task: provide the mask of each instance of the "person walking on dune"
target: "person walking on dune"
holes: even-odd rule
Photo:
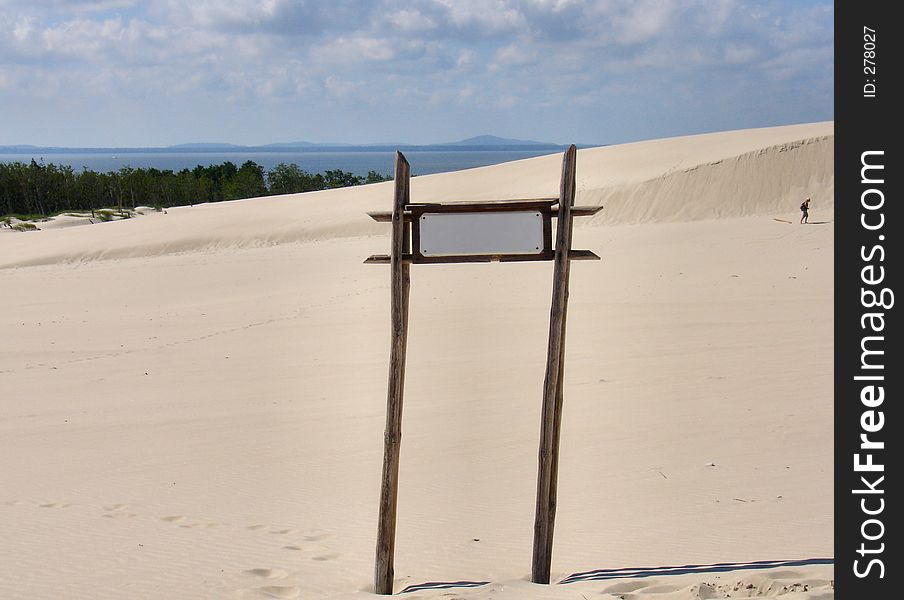
[[[808,214],[810,202],[810,197],[807,197],[804,202],[800,205],[800,209],[802,213],[800,223],[805,225],[808,221]]]

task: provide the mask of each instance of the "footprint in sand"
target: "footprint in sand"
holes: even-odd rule
[[[261,524],[254,524],[256,525],[251,525],[246,527],[247,530],[259,530],[263,529],[267,527],[267,525]]]
[[[298,543],[290,544],[283,546],[283,549],[299,552],[304,552],[309,554],[312,556],[318,556],[330,554],[331,548],[317,543],[312,543],[302,542]]]
[[[101,517],[108,518],[122,519],[125,518],[134,518],[139,515],[127,511],[128,505],[124,504],[114,504],[112,505],[107,505],[103,507],[106,512]]]
[[[326,554],[323,554],[312,557],[312,560],[317,561],[329,561],[334,560],[340,557],[342,555],[339,553],[330,553]]]
[[[67,508],[73,505],[66,503],[58,503],[54,502],[56,503],[50,503],[38,505],[42,508]]]
[[[194,522],[188,523],[188,518],[180,515],[172,515],[159,518],[162,521],[177,524],[180,528],[193,529],[207,529],[219,526],[219,523],[207,522]]]
[[[244,574],[267,579],[282,579],[288,576],[287,572],[281,569],[259,568],[255,568],[244,571]]]
[[[317,534],[313,534],[304,536],[304,541],[315,542],[320,541],[334,537],[334,535],[329,533],[319,533]]]
[[[188,518],[180,515],[174,515],[172,516],[165,516],[160,519],[165,522],[175,523],[179,523],[184,521]]]
[[[266,586],[258,589],[266,597],[276,598],[284,600],[291,600],[297,598],[300,593],[300,589],[296,586]]]
[[[180,528],[195,529],[208,529],[217,527],[219,525],[218,523],[200,522],[194,522],[196,523],[182,524],[179,525]]]
[[[285,535],[297,533],[296,529],[287,528],[289,529],[285,529],[270,531],[269,533],[276,535]]]

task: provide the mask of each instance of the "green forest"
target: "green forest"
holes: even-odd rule
[[[0,216],[34,219],[51,216],[68,211],[86,211],[104,208],[133,209],[140,206],[162,208],[272,195],[312,191],[386,181],[392,179],[373,170],[363,177],[339,170],[328,170],[323,173],[310,174],[295,164],[281,163],[269,170],[250,160],[238,166],[229,161],[217,165],[203,166],[178,171],[127,167],[114,171],[103,173],[87,169],[78,172],[68,165],[45,164],[33,160],[28,164],[22,162],[0,163]]]

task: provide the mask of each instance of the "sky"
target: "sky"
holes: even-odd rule
[[[153,0],[0,0],[0,145],[23,144],[74,147],[148,147],[193,142],[221,142],[250,145],[295,141],[358,143],[441,143],[484,134],[557,143],[608,144],[707,132],[834,120],[834,3],[819,1],[657,0]]]

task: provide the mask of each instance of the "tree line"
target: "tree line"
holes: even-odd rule
[[[209,166],[198,165],[194,169],[170,170],[124,167],[118,170],[104,173],[88,169],[77,171],[67,165],[46,164],[32,160],[27,164],[22,162],[0,163],[0,215],[48,216],[67,211],[84,211],[106,208],[132,209],[139,206],[162,208],[200,203],[320,190],[386,181],[392,178],[372,170],[364,177],[340,170],[327,170],[322,173],[310,174],[295,164],[281,163],[269,170],[250,160],[238,166],[229,161]]]

